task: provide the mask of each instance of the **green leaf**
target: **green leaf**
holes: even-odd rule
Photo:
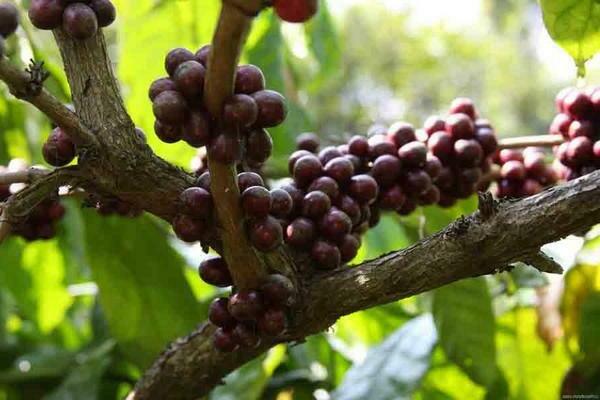
[[[517,263],[514,267],[510,272],[510,274],[516,285],[520,288],[536,288],[545,286],[548,284],[548,280],[545,275],[535,268],[529,265],[521,263]]]
[[[580,77],[584,75],[584,63],[600,51],[600,2],[596,0],[540,0],[545,25],[550,35],[574,60],[578,68]]]
[[[172,340],[181,335],[188,333],[204,317],[184,276],[185,261],[168,245],[168,234],[147,216],[131,219],[102,217],[89,210],[85,215],[87,252],[94,278],[99,287],[99,299],[112,333],[128,357],[140,366],[147,366],[160,351]]]
[[[339,37],[338,37],[333,24],[332,17],[326,4],[323,1],[319,8],[318,14],[306,24],[305,31],[309,48],[320,66],[317,77],[310,83],[311,87],[316,88],[322,86],[324,80],[333,75],[339,74],[341,70],[339,66],[342,55]]]
[[[394,400],[409,399],[428,369],[432,350],[437,340],[437,334],[431,315],[427,314],[416,318],[406,323],[380,345],[371,349],[364,362],[351,368],[346,375],[342,384],[332,395],[333,400],[360,400],[364,399],[383,400]]]
[[[600,292],[594,292],[587,297],[581,308],[580,333],[579,331],[581,351],[587,359],[596,359],[600,361]]]
[[[60,348],[47,346],[41,347],[32,352],[19,356],[13,363],[13,367],[7,370],[0,372],[0,382],[7,383],[24,382],[41,379],[56,378],[63,376],[71,365],[75,357],[73,353]]]
[[[434,292],[433,307],[433,314],[440,338],[440,343],[448,358],[459,366],[474,382],[487,387],[492,386],[498,377],[498,369],[496,365],[496,351],[494,338],[495,332],[495,323],[492,308],[491,297],[485,279],[481,278],[474,278],[460,281],[438,289]]]

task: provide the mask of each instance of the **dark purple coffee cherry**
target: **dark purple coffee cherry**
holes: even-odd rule
[[[568,137],[568,131],[570,126],[573,121],[569,115],[562,113],[558,113],[554,118],[550,126],[549,131],[550,134],[561,135],[566,138]]]
[[[116,9],[110,0],[91,0],[90,6],[94,11],[97,17],[98,21],[98,25],[101,27],[106,27],[110,25],[115,21],[116,17]]]
[[[162,123],[173,125],[182,125],[185,121],[189,110],[185,99],[178,91],[164,91],[155,98],[153,104],[153,111],[156,118]]]
[[[98,30],[98,20],[95,13],[88,5],[81,3],[74,3],[67,6],[64,11],[62,19],[62,24],[64,31],[73,38],[81,40],[91,38]]]
[[[173,229],[178,238],[185,242],[192,243],[200,240],[205,227],[203,223],[199,220],[185,214],[179,214],[173,219],[172,223]]]
[[[590,116],[593,111],[593,104],[590,99],[588,95],[576,89],[572,89],[566,96],[563,101],[563,107],[565,112],[572,117],[579,120],[585,119]]]
[[[567,134],[568,138],[572,139],[583,136],[585,137],[592,138],[595,136],[595,127],[593,123],[589,121],[580,121],[574,120],[570,125]]]
[[[261,285],[260,289],[266,303],[272,305],[285,306],[289,306],[293,304],[295,296],[295,289],[293,284],[290,279],[280,274],[271,274],[266,278],[265,282]]]
[[[245,348],[255,348],[259,346],[261,342],[261,339],[258,335],[257,329],[252,324],[238,323],[233,329],[232,331],[235,341]]]
[[[482,172],[480,168],[476,167],[472,167],[474,168],[469,168],[461,169],[458,174],[458,182],[465,184],[475,184],[479,182],[482,176]]]
[[[280,188],[288,193],[291,197],[293,201],[293,213],[297,213],[300,212],[304,196],[304,192],[300,189],[293,183],[289,183],[283,184]]]
[[[154,124],[154,130],[157,137],[162,141],[166,143],[173,143],[177,142],[182,139],[183,133],[182,126],[178,125],[172,125],[164,124],[157,120],[156,120]]]
[[[416,195],[417,196],[429,189],[432,184],[431,178],[425,171],[421,170],[408,171],[403,178],[402,186],[405,192],[411,195]]]
[[[428,153],[426,163],[424,169],[431,178],[433,180],[435,180],[440,174],[443,167],[442,163],[441,162],[437,157],[430,153]]]
[[[239,138],[235,135],[221,134],[212,139],[208,153],[210,158],[224,164],[233,164],[241,158],[241,151]]]
[[[440,198],[440,191],[435,185],[431,185],[427,190],[419,195],[418,202],[421,205],[431,205],[436,204],[439,202]]]
[[[216,349],[221,352],[226,353],[232,352],[236,350],[239,346],[231,330],[226,330],[220,327],[215,330],[213,337],[213,344]]]
[[[593,142],[589,138],[581,136],[583,137],[577,137],[570,141],[567,150],[567,156],[574,164],[578,165],[582,165],[584,164],[593,158]]]
[[[288,192],[282,189],[274,189],[270,191],[272,201],[270,213],[274,216],[278,218],[287,218],[292,211],[294,207],[293,199]]]
[[[337,208],[344,212],[350,219],[353,225],[360,223],[361,213],[360,207],[358,204],[353,198],[347,195],[342,195],[336,202]]]
[[[274,337],[281,335],[285,331],[287,323],[285,314],[283,310],[279,308],[266,309],[265,313],[258,318],[258,327],[259,331],[265,335]]]
[[[205,189],[198,187],[192,187],[183,191],[180,196],[183,212],[188,215],[195,218],[208,218],[212,215],[213,209],[213,202],[211,194]]]
[[[245,128],[253,125],[256,121],[258,114],[258,108],[256,103],[253,98],[248,95],[242,94],[235,94],[226,101],[224,105],[223,116],[224,122],[230,126],[234,127]]]
[[[256,126],[263,127],[274,127],[280,124],[284,121],[287,114],[287,109],[284,97],[277,92],[269,90],[262,90],[251,95],[253,97],[258,107],[258,116],[256,120]]]
[[[254,65],[246,65],[238,66],[237,69],[235,81],[235,93],[249,95],[261,91],[265,89],[265,78],[260,68]]]
[[[292,221],[286,228],[286,238],[285,236],[286,243],[295,248],[300,249],[309,249],[315,238],[315,225],[309,218],[299,217]]]
[[[58,167],[69,164],[76,156],[76,148],[70,137],[66,134],[62,128],[56,127],[52,132],[43,146],[42,153],[45,160],[50,165]]]
[[[475,129],[473,121],[468,115],[461,113],[457,113],[455,114],[451,114],[446,120],[446,131],[454,140],[463,139],[471,139],[475,133]]]
[[[426,161],[427,153],[427,147],[421,142],[414,141],[404,145],[398,149],[398,156],[400,160],[404,166],[409,167],[415,168],[424,166]]]
[[[228,307],[229,299],[222,297],[214,300],[209,307],[208,314],[208,318],[211,323],[218,327],[229,329],[233,329],[238,323],[236,319],[229,313]]]
[[[62,24],[64,7],[60,0],[32,0],[28,12],[29,19],[36,28],[44,30],[50,30],[56,28]]]
[[[446,132],[442,131],[435,131],[430,137],[428,141],[427,145],[431,153],[443,161],[447,161],[451,159],[454,153],[454,141],[450,135]]]
[[[358,157],[367,157],[369,153],[369,145],[367,137],[355,135],[350,140],[348,143],[349,148],[348,149],[350,154],[354,155]]]
[[[414,200],[410,198],[406,198],[406,200],[402,206],[397,210],[398,215],[406,216],[411,214],[416,210],[418,205],[417,204]]]
[[[521,151],[513,149],[503,149],[498,153],[500,164],[503,164],[511,160],[523,162],[524,160],[523,156]]]
[[[0,36],[5,38],[13,34],[17,30],[19,23],[19,14],[18,10],[15,5],[9,2],[0,3]]]
[[[297,149],[302,150],[306,150],[312,153],[316,153],[320,145],[320,141],[319,137],[315,134],[311,132],[306,132],[299,135],[296,140]]]
[[[174,81],[169,78],[159,78],[152,83],[149,89],[149,97],[152,102],[160,93],[167,91],[174,91],[178,89]]]
[[[288,163],[288,170],[290,174],[293,174],[293,172],[296,162],[301,158],[305,156],[314,156],[314,154],[306,150],[296,150],[289,156]]]
[[[342,239],[345,235],[350,233],[352,226],[352,222],[348,216],[342,211],[332,207],[319,221],[319,232],[327,239],[336,242]]]
[[[264,182],[262,177],[258,174],[254,172],[243,172],[238,174],[238,186],[241,194],[242,193],[249,188],[256,186],[260,186],[264,187]]]
[[[396,181],[400,175],[402,163],[398,157],[390,155],[383,155],[374,160],[371,173],[373,177],[381,187],[388,187]]]
[[[331,201],[328,195],[321,191],[313,191],[305,194],[302,204],[302,212],[303,216],[314,219],[317,219],[324,215],[331,207]]]
[[[391,155],[395,155],[397,151],[397,148],[394,143],[390,142],[385,135],[376,135],[368,138],[369,144],[369,158],[373,160],[381,156],[386,154]]]
[[[211,183],[210,171],[207,171],[203,173],[197,178],[195,185],[204,189],[210,192],[211,188],[210,189]]]
[[[175,48],[170,51],[165,58],[165,69],[167,73],[172,77],[177,69],[183,62],[195,60],[194,54],[190,51],[186,49],[182,48]]]
[[[322,165],[318,158],[313,155],[308,155],[300,158],[295,162],[293,169],[293,176],[296,183],[302,187],[308,186],[313,180],[321,176],[322,172]]]
[[[258,220],[251,221],[249,225],[249,234],[252,245],[262,252],[268,252],[273,250],[283,243],[283,230],[281,225],[278,220],[268,215],[268,217]]]
[[[461,113],[466,115],[473,120],[477,120],[477,112],[473,102],[471,99],[462,97],[460,97],[453,100],[450,107],[450,114],[456,114]]]
[[[476,166],[480,164],[483,158],[483,150],[481,146],[477,141],[472,139],[468,140],[460,139],[455,142],[454,147],[456,159],[459,164],[463,166],[468,167]]]
[[[429,138],[436,132],[440,131],[444,131],[446,124],[444,119],[436,115],[434,115],[427,118],[424,124],[423,128]]]
[[[321,240],[317,240],[313,245],[311,251],[311,255],[312,259],[316,262],[318,268],[322,269],[331,270],[336,268],[340,266],[341,262],[341,254],[339,248],[335,245],[329,242]]]
[[[265,217],[268,215],[271,208],[272,201],[270,193],[267,189],[261,186],[253,186],[244,190],[241,196],[241,200],[242,208],[247,216],[255,218],[260,218]]]
[[[227,287],[232,285],[233,281],[224,258],[220,257],[214,257],[203,260],[200,264],[199,269],[199,274],[202,280],[207,283],[219,287]]]
[[[527,197],[535,195],[541,193],[544,189],[542,185],[537,181],[532,179],[526,179],[521,187],[520,194],[519,192],[520,197]]]
[[[505,179],[516,181],[520,181],[526,178],[526,170],[522,162],[513,160],[511,160],[502,165],[501,172],[501,176]]]
[[[205,45],[196,52],[194,56],[194,59],[202,64],[203,66],[208,67],[208,60],[211,50],[211,45]]]
[[[246,141],[246,156],[249,161],[260,164],[264,163],[271,155],[273,147],[273,142],[271,136],[265,129],[259,128],[255,128],[248,133]]]
[[[203,92],[206,71],[204,66],[195,60],[190,60],[182,62],[178,65],[173,74],[173,80],[176,84],[178,91],[186,97],[186,98],[191,99],[199,98]]]
[[[378,203],[381,208],[385,210],[398,210],[403,205],[406,200],[406,196],[402,189],[401,189],[399,185],[394,185],[381,193],[380,198]]]
[[[341,256],[341,262],[345,263],[349,262],[355,258],[357,254],[360,247],[360,241],[356,236],[351,234],[346,234],[340,242],[339,247],[340,252]]]
[[[397,122],[392,125],[389,129],[387,133],[388,140],[394,143],[397,149],[409,143],[417,140],[414,128],[411,124],[404,122]]]
[[[209,118],[208,114],[202,111],[191,113],[183,128],[183,140],[191,146],[198,148],[207,145],[210,141],[211,134]]]
[[[482,148],[483,152],[485,156],[493,154],[498,148],[498,142],[494,130],[489,128],[478,128],[475,135],[475,140],[479,143]]]
[[[324,165],[324,171],[331,179],[332,178],[340,184],[344,184],[348,182],[354,174],[354,166],[348,158],[344,157],[338,157],[332,159]]]
[[[263,313],[264,307],[262,296],[259,292],[252,290],[242,290],[232,295],[229,300],[228,309],[232,316],[239,321],[255,321]]]
[[[327,176],[323,176],[318,178],[314,180],[308,188],[307,191],[310,192],[316,191],[320,191],[328,195],[330,199],[334,200],[338,198],[340,191],[337,182],[333,179]]]
[[[320,151],[318,155],[319,160],[320,160],[323,166],[333,159],[338,158],[343,156],[343,155],[336,146],[327,146]]]
[[[377,183],[374,178],[368,175],[362,174],[353,176],[348,187],[349,193],[359,204],[369,204],[375,201],[378,195],[379,188]]]

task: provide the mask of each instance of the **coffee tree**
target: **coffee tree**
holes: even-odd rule
[[[563,268],[540,248],[572,234],[585,235],[600,218],[600,86],[568,87],[555,96],[556,117],[548,123],[548,134],[502,139],[473,99],[456,96],[443,115],[431,115],[418,125],[400,121],[387,126],[375,125],[365,134],[342,135],[332,140],[313,133],[297,133],[285,167],[271,159],[281,137],[273,133],[296,115],[295,104],[270,87],[270,76],[257,65],[239,63],[254,21],[267,13],[279,36],[279,23],[312,24],[330,28],[326,6],[316,0],[222,1],[212,41],[187,48],[173,42],[170,51],[151,58],[165,67],[143,92],[152,111],[154,133],[137,128],[121,96],[129,89],[118,83],[104,32],[118,17],[118,8],[109,0],[31,0],[28,4],[0,3],[0,77],[11,96],[32,106],[53,123],[51,133],[35,150],[51,169],[14,159],[0,169],[0,235],[3,276],[8,278],[6,300],[25,310],[40,299],[21,299],[25,276],[9,272],[36,257],[45,258],[44,246],[58,242],[70,270],[89,269],[100,292],[91,337],[61,332],[78,354],[61,354],[53,368],[43,370],[29,357],[8,354],[0,382],[6,382],[8,398],[37,398],[52,391],[51,398],[113,398],[127,394],[129,399],[192,399],[204,397],[272,398],[296,386],[293,379],[282,374],[280,386],[266,389],[266,381],[282,361],[283,344],[321,346],[313,337],[327,331],[342,317],[378,306],[382,309],[434,290],[417,312],[401,307],[390,308],[396,326],[411,319],[371,353],[363,365],[352,367],[332,398],[408,398],[419,387],[437,343],[447,358],[492,398],[507,398],[516,391],[496,359],[491,298],[484,276],[507,293],[527,279],[543,283],[543,273],[562,274]],[[591,266],[578,298],[563,301],[582,304],[573,326],[564,326],[570,340],[577,336],[575,363],[563,380],[562,394],[589,394],[598,389],[598,297],[597,272]],[[587,8],[563,14],[563,1],[542,1],[545,22],[553,38],[573,56],[583,76],[585,63],[598,49],[599,6],[590,0]],[[411,229],[421,239],[402,249],[366,261],[359,251],[383,218]],[[59,49],[68,88],[56,83],[57,66],[46,65],[34,42],[36,30],[50,30]],[[556,304],[539,289],[539,334],[550,347],[557,342]],[[196,152],[190,173],[154,154],[149,134],[164,143]],[[181,241],[203,248],[197,274],[193,279],[168,263],[182,263],[172,246],[183,248]],[[29,40],[34,58],[27,67],[20,64],[18,39]],[[69,301],[59,289],[43,303],[66,312]],[[199,292],[209,285],[217,288],[198,305],[189,283]],[[423,230],[424,219],[437,213],[439,228]],[[3,138],[3,158],[17,145],[13,136]],[[14,316],[2,320],[15,332],[25,318]],[[50,332],[58,322],[39,319],[35,328]],[[263,57],[269,57],[269,38],[249,36],[251,41],[264,41]],[[595,28],[582,34],[576,27],[584,23]],[[177,238],[168,243],[167,223]],[[230,373],[225,389],[217,388]],[[29,384],[13,383],[15,375]],[[263,368],[246,371],[258,362]]]

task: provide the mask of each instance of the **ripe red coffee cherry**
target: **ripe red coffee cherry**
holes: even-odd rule
[[[175,217],[172,224],[174,231],[178,238],[185,242],[192,243],[200,240],[204,229],[204,226],[200,220],[195,219],[190,216],[184,214],[180,214]]]
[[[195,218],[208,218],[212,215],[213,207],[213,202],[211,194],[205,189],[198,187],[192,187],[183,191],[180,196],[180,199],[184,213]]]
[[[246,157],[252,162],[261,164],[265,162],[271,155],[273,147],[273,142],[271,136],[265,129],[259,128],[254,128],[248,134],[246,140]]]
[[[90,2],[90,6],[94,11],[98,20],[98,25],[101,27],[106,27],[113,23],[116,18],[116,10],[114,6],[110,0],[93,0]]]
[[[481,179],[482,175],[481,169],[477,167],[469,168],[462,169],[458,171],[458,181],[463,184],[476,184]]]
[[[232,316],[228,310],[229,299],[221,297],[214,300],[209,307],[208,316],[209,321],[213,324],[218,327],[229,329],[233,329],[237,324],[237,320]]]
[[[186,49],[182,48],[175,48],[170,51],[165,58],[165,69],[167,73],[171,76],[173,76],[177,68],[183,63],[187,61],[195,60],[194,54],[190,51]]]
[[[397,148],[399,148],[406,144],[417,140],[414,128],[411,124],[404,122],[397,122],[390,126],[387,133],[387,137],[390,142],[394,143]]]
[[[443,167],[443,166],[440,160],[435,156],[430,153],[428,153],[426,163],[424,169],[431,178],[433,180],[435,180],[440,174]]]
[[[451,114],[446,120],[446,131],[454,140],[463,139],[471,139],[475,133],[475,129],[474,124],[472,120],[468,115],[461,113],[457,113],[455,114]]]
[[[360,204],[369,204],[375,201],[378,195],[379,188],[377,182],[369,175],[362,174],[353,176],[350,182],[348,190],[350,195]]]
[[[278,16],[284,21],[294,23],[300,23],[305,22],[315,15],[318,9],[318,0],[273,0],[273,6]]]
[[[340,193],[338,184],[335,180],[327,176],[323,176],[318,178],[314,180],[308,188],[307,191],[310,192],[316,191],[320,191],[328,195],[329,198],[333,201],[337,199]]]
[[[266,310],[264,314],[259,317],[257,326],[260,332],[268,336],[279,336],[285,331],[287,323],[285,314],[283,310],[279,308],[272,308]]]
[[[185,99],[178,91],[164,91],[155,98],[153,102],[153,113],[158,120],[163,123],[173,125],[182,125],[185,121],[189,110]]]
[[[476,166],[480,164],[483,158],[483,150],[480,144],[475,140],[471,139],[471,140],[460,139],[455,142],[454,147],[457,162],[463,166]]]
[[[437,157],[441,160],[446,161],[450,159],[454,153],[454,141],[450,135],[446,132],[442,131],[435,131],[431,136],[428,141],[427,145],[430,151]]]
[[[378,203],[381,208],[385,210],[398,210],[403,205],[406,200],[406,196],[401,188],[397,185],[394,185],[382,192]]]
[[[64,6],[61,2],[61,0],[32,0],[28,12],[29,18],[34,26],[39,29],[48,30],[56,28],[61,25],[64,10]]]
[[[284,121],[287,114],[287,109],[284,97],[277,92],[269,90],[261,90],[261,91],[251,94],[258,107],[258,116],[256,120],[256,126],[263,127],[274,127],[280,124]]]
[[[283,184],[280,188],[288,193],[291,197],[293,201],[293,209],[292,213],[297,213],[300,211],[304,196],[304,192],[300,189],[292,182]]]
[[[274,216],[278,218],[286,218],[292,211],[294,206],[292,198],[288,192],[282,189],[274,189],[270,191],[272,201],[270,213]]]
[[[306,150],[296,150],[289,156],[288,161],[288,170],[290,174],[293,174],[293,172],[296,162],[301,158],[305,156],[314,156],[314,154]]]
[[[46,162],[51,165],[56,167],[63,166],[71,162],[76,157],[76,148],[70,137],[59,127],[56,127],[52,132],[43,146],[42,151],[43,156]]]
[[[445,126],[446,124],[444,119],[438,116],[434,115],[427,118],[424,124],[423,128],[426,133],[429,137],[435,133],[436,132],[445,130]]]
[[[519,195],[522,197],[527,197],[535,195],[542,192],[544,189],[542,185],[537,181],[532,179],[526,179],[521,188]]]
[[[578,121],[576,120],[571,123],[568,130],[568,138],[572,139],[583,136],[590,138],[593,138],[595,133],[595,128],[593,124],[589,121]]]
[[[257,333],[257,329],[252,324],[238,323],[233,329],[232,333],[234,337],[235,341],[245,348],[255,348],[259,346],[261,342],[261,340]]]
[[[475,135],[475,140],[479,143],[482,148],[483,152],[485,156],[493,154],[497,150],[498,142],[494,130],[489,128],[478,128]]]
[[[398,156],[400,160],[405,166],[410,167],[421,167],[425,165],[427,154],[427,147],[421,142],[414,141],[409,143],[402,146],[398,151]]]
[[[205,45],[196,52],[194,56],[194,59],[199,62],[206,67],[208,66],[208,60],[211,50],[211,45]]]
[[[577,137],[569,142],[567,150],[567,157],[574,163],[578,165],[582,165],[593,158],[593,143],[589,138],[585,137]]]
[[[9,2],[0,3],[0,36],[7,37],[12,34],[17,30],[19,22],[19,13],[15,5]]]
[[[255,186],[264,186],[264,182],[262,178],[259,174],[252,172],[243,172],[238,174],[238,186],[241,194],[242,193],[249,188]]]
[[[563,101],[563,107],[565,112],[572,117],[576,119],[585,119],[593,113],[593,105],[589,96],[582,92],[576,89],[573,89],[566,95]]]
[[[360,247],[360,242],[356,235],[349,234],[344,236],[339,245],[339,248],[341,256],[341,262],[345,263],[349,262],[356,257],[357,254]]]
[[[173,74],[173,81],[175,82],[178,89],[185,97],[192,99],[200,97],[203,92],[206,71],[204,66],[195,60],[189,60],[183,62],[178,65]]]
[[[473,120],[477,119],[477,113],[473,101],[468,98],[460,97],[453,100],[450,107],[450,114],[454,114],[459,113],[465,114]]]
[[[271,274],[266,278],[265,282],[261,285],[260,290],[263,295],[264,299],[267,304],[283,306],[289,306],[293,303],[295,295],[295,289],[290,279],[280,274]]]
[[[210,189],[211,182],[210,173],[211,172],[207,171],[203,173],[196,179],[195,185],[204,189],[210,192],[211,188]]]
[[[333,244],[322,240],[319,240],[314,243],[312,247],[311,254],[312,259],[316,262],[318,267],[322,269],[332,270],[340,266],[341,260],[341,254],[339,248]]]
[[[248,127],[255,123],[258,116],[258,108],[256,103],[252,97],[244,94],[235,94],[227,100],[224,105],[223,118],[224,122],[230,126],[243,128]]]
[[[232,295],[229,300],[228,309],[232,316],[239,321],[255,321],[264,310],[264,303],[261,295],[259,292],[251,290],[242,290]]]
[[[344,184],[348,182],[354,174],[355,171],[353,163],[346,157],[337,157],[327,162],[324,168],[324,172],[330,177],[336,181],[340,184]]]
[[[209,117],[204,111],[193,111],[183,127],[183,132],[182,139],[191,146],[198,148],[207,145],[210,141],[211,135]]]
[[[561,135],[567,139],[569,128],[573,120],[569,115],[562,113],[558,113],[554,118],[549,129],[549,134]]]
[[[333,160],[333,159],[342,157],[343,155],[337,147],[333,146],[328,146],[324,148],[318,153],[318,157],[322,164],[322,165],[326,165],[329,161]]]
[[[296,140],[297,149],[302,150],[306,150],[312,153],[316,153],[320,145],[320,141],[319,137],[315,134],[311,132],[306,132],[299,135]]]
[[[319,221],[319,232],[327,239],[337,242],[342,239],[345,235],[350,233],[352,227],[352,223],[349,217],[342,211],[332,207]]]
[[[564,100],[567,96],[572,90],[577,90],[573,87],[567,87],[562,89],[558,92],[558,93],[555,98],[555,102],[556,108],[559,113],[564,112]]]
[[[308,155],[300,158],[295,162],[293,169],[293,176],[298,185],[303,186],[303,187],[308,185],[315,179],[322,175],[322,164],[316,156],[312,155]]]
[[[336,206],[347,215],[350,219],[353,225],[359,224],[361,217],[361,212],[360,207],[356,201],[351,197],[347,195],[342,195],[336,202]]]
[[[286,241],[289,245],[298,249],[309,249],[313,242],[315,237],[315,225],[309,218],[299,217],[292,221],[286,228]]]
[[[596,158],[600,158],[600,140],[599,140],[595,142],[593,146],[593,153]]]
[[[236,135],[221,134],[212,139],[209,149],[209,157],[224,164],[233,164],[241,158],[241,151],[239,139]]]
[[[213,335],[213,344],[216,349],[221,352],[232,352],[236,350],[239,346],[231,330],[226,330],[223,328],[217,328]]]
[[[267,216],[271,208],[272,198],[271,200],[270,192],[265,188],[261,186],[252,186],[244,191],[241,196],[241,200],[242,208],[247,216],[257,218],[259,218]]]
[[[238,66],[237,69],[235,81],[235,93],[249,95],[265,89],[265,78],[260,68],[254,65],[246,65]]]
[[[436,204],[439,202],[441,194],[439,189],[434,185],[430,185],[429,189],[419,195],[418,200],[419,205],[423,205],[423,206]]]
[[[181,125],[172,125],[164,124],[157,120],[156,120],[154,124],[154,129],[155,133],[160,140],[166,143],[174,143],[182,139],[183,131]]]
[[[203,260],[200,264],[199,269],[199,274],[202,280],[207,283],[219,287],[227,287],[232,285],[233,281],[226,263],[222,257],[214,257]]]
[[[404,177],[403,176],[402,186],[405,192],[414,195],[419,195],[423,193],[429,189],[432,184],[431,178],[429,176],[425,171],[421,170],[408,171]]]
[[[149,93],[148,94],[151,101],[152,101],[161,93],[167,91],[173,91],[178,89],[174,81],[169,78],[159,78],[152,83],[149,89]]]
[[[501,176],[505,179],[516,181],[525,179],[526,175],[526,171],[525,167],[522,162],[518,161],[511,160],[502,165],[501,172]]]
[[[524,160],[522,153],[522,152],[519,151],[514,149],[502,149],[499,154],[499,160],[501,164],[503,164],[511,160],[523,162]]]
[[[386,154],[391,155],[395,155],[397,151],[397,147],[384,135],[375,135],[368,138],[369,146],[369,158],[373,160],[374,159],[381,156]]]
[[[278,220],[270,216],[263,219],[252,221],[249,226],[249,233],[251,244],[260,251],[265,252],[272,251],[283,243],[283,230],[281,225]]]
[[[381,187],[388,187],[396,181],[400,175],[401,169],[401,162],[398,157],[390,155],[383,155],[374,160],[371,172],[371,174]]]
[[[528,175],[538,178],[543,177],[546,173],[547,168],[545,160],[545,157],[543,153],[530,153],[526,154],[524,153],[524,165],[526,169]]]
[[[81,3],[74,3],[67,6],[64,11],[62,18],[62,25],[64,30],[73,38],[82,40],[90,38],[98,31],[98,21],[95,13],[89,6]]]
[[[348,144],[349,148],[348,149],[350,154],[354,155],[358,157],[364,157],[368,156],[369,152],[369,145],[367,137],[355,135],[350,140]]]
[[[331,207],[331,201],[328,195],[321,191],[312,191],[305,195],[302,204],[302,214],[309,218],[317,219],[324,215]]]

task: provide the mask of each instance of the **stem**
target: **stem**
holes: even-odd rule
[[[8,171],[0,173],[0,185],[9,185],[15,183],[30,183],[40,177],[47,175],[49,171],[39,168],[33,168],[33,167],[25,170],[19,171],[10,172]]]
[[[209,158],[209,169],[211,177],[211,190],[222,230],[223,254],[227,262],[237,289],[256,288],[266,275],[266,270],[248,241],[244,227],[244,217],[239,202],[240,195],[237,183],[237,176],[235,165],[224,164]],[[253,17],[244,12],[236,5],[229,2],[223,2],[217,28],[213,39],[205,86],[205,100],[208,110],[214,119],[218,120],[221,115],[223,104],[233,93],[234,79],[239,56],[251,25]],[[257,12],[261,9],[261,1],[253,1],[246,5],[245,11],[250,7]]]
[[[533,136],[514,137],[502,139],[500,140],[498,145],[499,149],[511,149],[529,147],[529,146],[536,147],[553,147],[561,144],[566,140],[560,135],[537,135]]]

